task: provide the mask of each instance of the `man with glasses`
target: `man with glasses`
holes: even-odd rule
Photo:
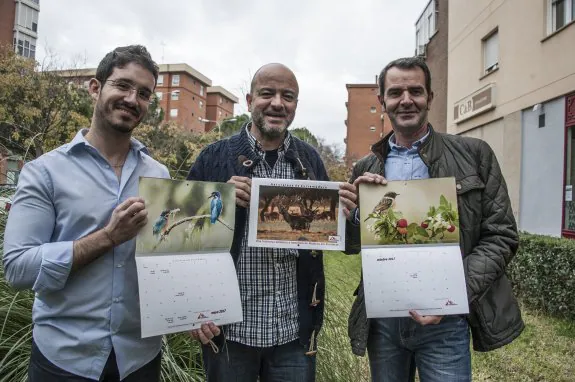
[[[158,67],[143,46],[118,47],[106,55],[97,68],[96,77],[90,80],[89,92],[95,103],[91,126],[78,132],[72,141],[26,164],[22,170],[6,229],[3,262],[7,281],[16,289],[32,289],[35,293],[33,312],[34,324],[32,350],[28,374],[30,382],[83,381],[160,381],[161,337],[141,338],[139,302],[135,258],[135,236],[147,221],[145,201],[137,196],[139,176],[169,178],[167,168],[151,158],[143,145],[130,136],[147,112],[158,74]]]

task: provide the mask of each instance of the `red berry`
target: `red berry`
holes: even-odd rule
[[[408,223],[406,219],[399,219],[396,224],[398,228],[399,227],[402,228],[406,228],[408,225]]]
[[[408,231],[407,228],[400,227],[396,230],[402,235],[406,235]]]
[[[421,227],[425,229],[427,229],[429,225],[428,224],[428,223],[424,221],[424,222],[421,223]]]
[[[455,231],[455,227],[454,225],[450,225],[447,230],[449,232],[453,232]]]

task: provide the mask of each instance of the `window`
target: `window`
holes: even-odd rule
[[[425,9],[416,23],[416,55],[425,55],[425,47],[428,43],[431,38],[437,30],[437,21],[438,7],[437,0],[431,0]]]
[[[161,73],[160,75],[158,75],[157,81],[157,85],[163,85],[164,77]]]
[[[376,130],[375,126],[370,126],[369,130],[370,128],[370,131],[375,132]]]
[[[221,97],[219,97],[219,104],[221,105],[223,102],[223,98]]]
[[[89,88],[89,81],[84,81],[83,83],[83,87],[85,88]]]
[[[179,100],[180,91],[178,90],[174,90],[176,91],[172,91],[171,96],[171,100],[175,101]]]
[[[162,100],[163,96],[163,93],[161,92],[157,92],[155,93],[158,100]]]
[[[202,85],[200,85],[200,95],[203,96],[204,94],[204,86]]]
[[[203,107],[203,102],[201,101],[199,101],[199,108],[202,109]]]
[[[222,115],[222,111],[220,109],[218,112],[219,117],[223,116]]]
[[[498,32],[496,29],[495,31],[486,37],[483,41],[483,56],[484,62],[483,66],[485,74],[489,73],[498,68],[498,55],[499,51]]]
[[[179,86],[180,82],[180,75],[173,75],[172,78],[172,86]]]
[[[376,113],[377,111],[376,107],[371,106],[373,107],[370,108],[370,112],[372,113]]]
[[[31,58],[35,58],[36,40],[35,38],[21,33],[17,31],[15,34],[15,48],[17,53],[22,56]]]
[[[174,118],[178,116],[178,109],[170,109],[170,117]]]
[[[547,29],[548,35],[560,29],[570,22],[575,20],[575,0],[548,0],[547,19]]]
[[[22,3],[20,3],[17,9],[17,24],[22,27],[33,31],[37,33],[38,17],[38,11]]]

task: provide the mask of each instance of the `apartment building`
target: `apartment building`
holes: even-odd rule
[[[39,0],[0,0],[0,44],[12,44],[16,52],[24,57],[35,59],[38,34],[38,22],[40,9]]]
[[[221,86],[214,86],[207,89],[207,108],[206,119],[210,122],[206,122],[205,131],[211,130],[224,120],[227,119],[232,118],[234,114],[234,105],[238,103],[239,98]]]
[[[373,84],[346,84],[348,95],[348,99],[345,104],[347,109],[347,119],[345,120],[346,130],[346,137],[344,140],[346,147],[345,159],[347,167],[352,167],[357,160],[370,153],[371,146],[392,130],[389,119],[382,109],[382,105],[378,102],[378,84]]]
[[[488,142],[495,151],[506,179],[512,202],[512,206],[520,229],[534,233],[575,238],[575,205],[572,194],[575,177],[575,0],[476,0],[472,1],[450,1],[448,16],[448,51],[447,132],[480,138]]]

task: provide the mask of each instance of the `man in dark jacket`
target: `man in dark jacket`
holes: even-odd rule
[[[427,114],[433,99],[429,69],[422,59],[414,57],[395,60],[384,68],[379,77],[379,98],[392,123],[393,131],[372,147],[372,153],[357,162],[349,184],[342,185],[340,192],[348,221],[346,231],[346,252],[357,253],[360,249],[358,217],[358,185],[362,183],[386,184],[388,180],[404,180],[447,177],[455,177],[460,219],[460,238],[470,311],[469,316],[425,316],[410,310],[411,317],[367,319],[365,311],[364,290],[361,282],[349,318],[349,331],[353,353],[363,355],[368,349],[372,381],[407,381],[412,379],[415,365],[423,381],[471,381],[470,328],[472,333],[474,348],[481,351],[493,350],[510,342],[520,334],[524,326],[518,306],[504,271],[518,248],[518,235],[505,182],[494,153],[487,143],[478,139],[435,132],[428,122]]]
[[[236,212],[235,233],[231,251],[236,265],[243,311],[243,322],[227,326],[224,330],[226,339],[221,352],[215,353],[210,346],[203,346],[203,359],[208,381],[239,381],[254,382],[258,380],[273,381],[315,381],[315,355],[317,347],[317,336],[323,320],[325,282],[324,278],[322,252],[314,251],[248,247],[247,242],[251,177],[294,179],[329,180],[322,161],[314,148],[290,134],[287,129],[294,118],[298,100],[298,83],[292,71],[282,64],[268,64],[259,69],[252,80],[250,94],[245,98],[253,118],[238,134],[208,146],[200,155],[190,171],[188,179],[194,180],[232,183],[236,188]],[[206,345],[210,339],[217,343],[223,344],[219,330],[211,324],[192,332],[192,336]]]

